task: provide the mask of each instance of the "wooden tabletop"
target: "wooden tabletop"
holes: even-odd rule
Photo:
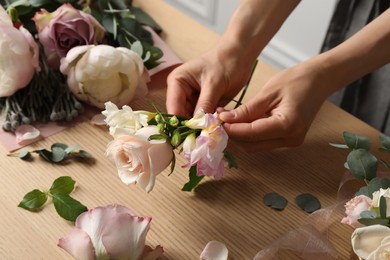
[[[343,165],[348,151],[329,147],[329,142],[342,142],[342,131],[350,131],[376,140],[379,133],[374,129],[329,103],[325,103],[316,118],[302,146],[292,149],[282,149],[269,152],[246,154],[232,152],[236,158],[239,168],[226,170],[226,177],[219,181],[205,178],[194,192],[182,192],[181,188],[188,178],[186,170],[180,169],[185,160],[179,154],[175,172],[168,177],[169,169],[158,176],[154,190],[148,194],[138,187],[124,185],[117,176],[116,168],[105,156],[106,145],[112,139],[106,128],[94,126],[88,122],[81,123],[34,144],[29,148],[48,147],[55,142],[79,145],[94,156],[95,162],[89,164],[73,161],[66,165],[53,165],[37,157],[31,162],[9,157],[4,149],[0,148],[1,179],[0,184],[1,211],[0,218],[0,259],[70,259],[69,255],[56,245],[58,238],[69,233],[74,225],[59,217],[50,203],[39,212],[33,213],[17,207],[24,195],[35,188],[48,189],[53,181],[60,176],[71,176],[76,180],[77,188],[71,195],[89,208],[116,203],[128,207],[138,215],[152,216],[151,229],[148,234],[147,243],[153,247],[159,244],[164,247],[164,259],[199,259],[199,255],[208,241],[217,240],[225,243],[229,250],[229,259],[252,259],[258,252],[289,231],[298,228],[309,215],[295,205],[294,198],[301,193],[311,193],[317,197],[324,208],[336,204],[338,186],[344,171]],[[153,17],[163,28],[163,38],[184,62],[195,57],[210,48],[218,36],[160,0],[139,0],[135,2]],[[340,259],[349,259],[351,255],[349,240],[352,229],[340,224],[330,237],[340,255]],[[149,101],[153,100],[160,109],[164,111],[165,81],[161,81],[161,88],[152,90],[149,99],[135,102],[130,105],[135,109],[153,110]],[[247,98],[266,82],[276,71],[261,61],[254,75]],[[274,211],[261,202],[265,194],[274,191],[286,197],[289,203],[283,211]]]

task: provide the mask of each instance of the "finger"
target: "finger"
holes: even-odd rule
[[[292,134],[289,121],[285,119],[284,115],[275,115],[265,118],[261,118],[249,123],[226,123],[225,121],[224,127],[227,133],[230,137],[239,141],[248,142],[255,142],[273,139],[282,138],[286,138]]]
[[[213,93],[211,90],[211,88],[202,88],[198,101],[196,105],[195,110],[194,112],[198,111],[201,107],[205,112],[206,113],[214,113],[216,109],[218,102],[221,96],[219,93]]]
[[[233,110],[227,111],[223,111],[220,113],[220,117],[224,122],[233,123],[251,122],[264,116],[270,109],[267,100],[258,99],[256,100],[251,100],[247,103],[242,105],[239,107]]]
[[[171,114],[181,115],[186,116],[191,116],[196,103],[196,99],[193,94],[191,88],[189,88],[187,83],[172,77],[168,77],[167,84],[168,84],[167,91],[167,97],[166,102],[167,112]]]

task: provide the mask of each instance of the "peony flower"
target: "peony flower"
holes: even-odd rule
[[[345,212],[347,216],[342,219],[341,223],[350,225],[351,226],[355,228],[361,226],[361,224],[357,221],[360,217],[361,212],[365,211],[370,210],[371,204],[372,204],[372,200],[368,197],[364,195],[360,195],[353,198],[345,204]]]
[[[76,9],[70,4],[64,4],[51,13],[43,9],[39,12],[37,12],[33,18],[38,32],[39,39],[44,48],[45,54],[49,65],[54,68],[59,68],[61,58],[66,56],[67,52],[74,47],[83,45],[96,44],[103,39],[105,30],[93,16]]]
[[[133,111],[130,107],[126,105],[121,108],[123,109],[119,109],[116,105],[111,102],[105,102],[105,110],[101,112],[105,117],[104,121],[109,127],[109,131],[112,136],[127,134],[130,135],[134,135],[136,131],[148,125],[148,121],[152,119],[157,113],[153,113],[145,111]]]
[[[18,90],[25,87],[32,79],[35,73],[39,71],[39,50],[37,44],[30,33],[24,28],[20,26],[19,30],[14,27],[10,18],[1,5],[0,6],[0,80],[1,84],[0,89],[0,97],[5,97],[13,95]]]
[[[224,173],[224,163],[223,159],[224,155],[224,150],[227,146],[228,136],[224,129],[217,118],[217,114],[206,114],[202,111],[197,112],[194,118],[189,120],[186,124],[187,127],[203,129],[200,134],[196,139],[195,147],[192,146],[192,150],[186,148],[185,155],[189,159],[189,163],[183,167],[188,167],[197,164],[197,176],[213,176],[217,179],[220,179]]]
[[[351,237],[352,247],[356,255],[363,259],[368,260],[390,259],[390,228],[386,226],[382,225],[372,225],[355,229]]]
[[[115,163],[118,170],[118,174],[121,180],[127,185],[135,183],[145,190],[146,192],[150,192],[154,186],[156,176],[162,172],[171,162],[173,157],[173,153],[171,145],[164,140],[147,140],[151,135],[160,134],[156,126],[146,126],[135,132],[135,135],[123,135],[116,138],[108,144],[107,154]]]
[[[138,54],[126,48],[120,47],[116,48],[106,45],[89,45],[76,47],[70,50],[66,56],[61,61],[60,71],[68,76],[68,85],[77,98],[90,104],[103,109],[106,102],[110,101],[118,106],[122,106],[128,104],[136,95],[143,96],[147,93],[146,81],[144,77],[144,67],[143,62]]]
[[[226,246],[222,243],[217,241],[210,241],[205,247],[202,252],[200,256],[200,259],[203,260],[224,260],[228,259],[228,250]]]
[[[379,208],[380,204],[380,198],[383,196],[386,200],[387,209],[386,216],[389,217],[390,215],[390,188],[384,189],[380,188],[380,190],[373,193],[372,207],[377,208]]]
[[[99,207],[80,214],[76,220],[75,227],[68,235],[59,239],[58,246],[64,249],[76,259],[90,260],[97,259],[125,259],[129,260],[150,259],[156,259],[162,255],[163,251],[162,247],[158,246],[153,250],[149,250],[149,247],[145,246],[146,235],[150,228],[151,218],[134,216],[132,212],[124,206],[116,205],[110,205],[105,207]]]

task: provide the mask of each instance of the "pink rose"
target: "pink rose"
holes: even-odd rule
[[[4,97],[13,95],[18,90],[25,87],[32,79],[35,73],[39,71],[39,51],[38,46],[33,37],[25,28],[20,27],[19,30],[14,27],[10,18],[1,5],[0,6],[0,83],[1,81],[0,90],[0,97]]]
[[[118,170],[118,174],[122,181],[127,185],[135,183],[145,190],[146,192],[150,192],[154,186],[156,176],[160,173],[171,163],[173,156],[172,146],[165,140],[147,140],[151,135],[160,134],[156,126],[146,126],[135,132],[135,135],[123,135],[119,136],[109,143],[107,150],[107,154],[115,163]]]
[[[345,204],[345,212],[347,216],[342,219],[341,223],[350,225],[351,226],[355,228],[356,228],[362,225],[357,221],[360,217],[361,212],[368,210],[370,210],[370,208],[372,204],[372,200],[368,197],[364,195],[360,195],[353,198]]]
[[[131,260],[148,259],[156,259],[162,255],[163,251],[162,247],[158,246],[153,251],[145,245],[146,235],[150,228],[151,217],[142,217],[134,216],[130,210],[125,207],[118,205],[111,205],[104,207],[99,207],[80,214],[75,223],[75,228],[66,236],[59,239],[58,246],[64,249],[76,259],[127,259]]]
[[[96,44],[102,40],[104,36],[104,29],[94,17],[76,9],[71,4],[64,4],[55,11],[51,13],[43,9],[39,12],[36,13],[33,19],[36,25],[40,42],[42,43],[49,65],[54,68],[59,68],[60,62],[60,58],[65,57],[68,51],[74,47],[83,45]]]

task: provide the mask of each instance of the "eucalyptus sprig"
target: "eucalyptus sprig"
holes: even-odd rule
[[[49,162],[57,164],[67,161],[72,158],[83,159],[89,159],[93,158],[89,152],[82,150],[80,146],[76,144],[69,146],[65,144],[61,143],[55,143],[51,145],[51,150],[47,150],[46,148],[37,149],[30,151],[23,149],[17,152],[13,153],[9,153],[8,156],[18,157],[23,160],[29,160],[32,158],[31,154],[36,152],[40,157]]]
[[[71,177],[67,176],[63,176],[56,179],[52,184],[49,190],[45,191],[35,189],[27,193],[17,207],[20,207],[30,211],[38,211],[44,206],[48,199],[50,197],[58,214],[63,218],[69,221],[74,222],[79,215],[84,212],[88,210],[87,207],[82,204],[78,201],[73,198],[69,194],[75,189],[75,181]]]

